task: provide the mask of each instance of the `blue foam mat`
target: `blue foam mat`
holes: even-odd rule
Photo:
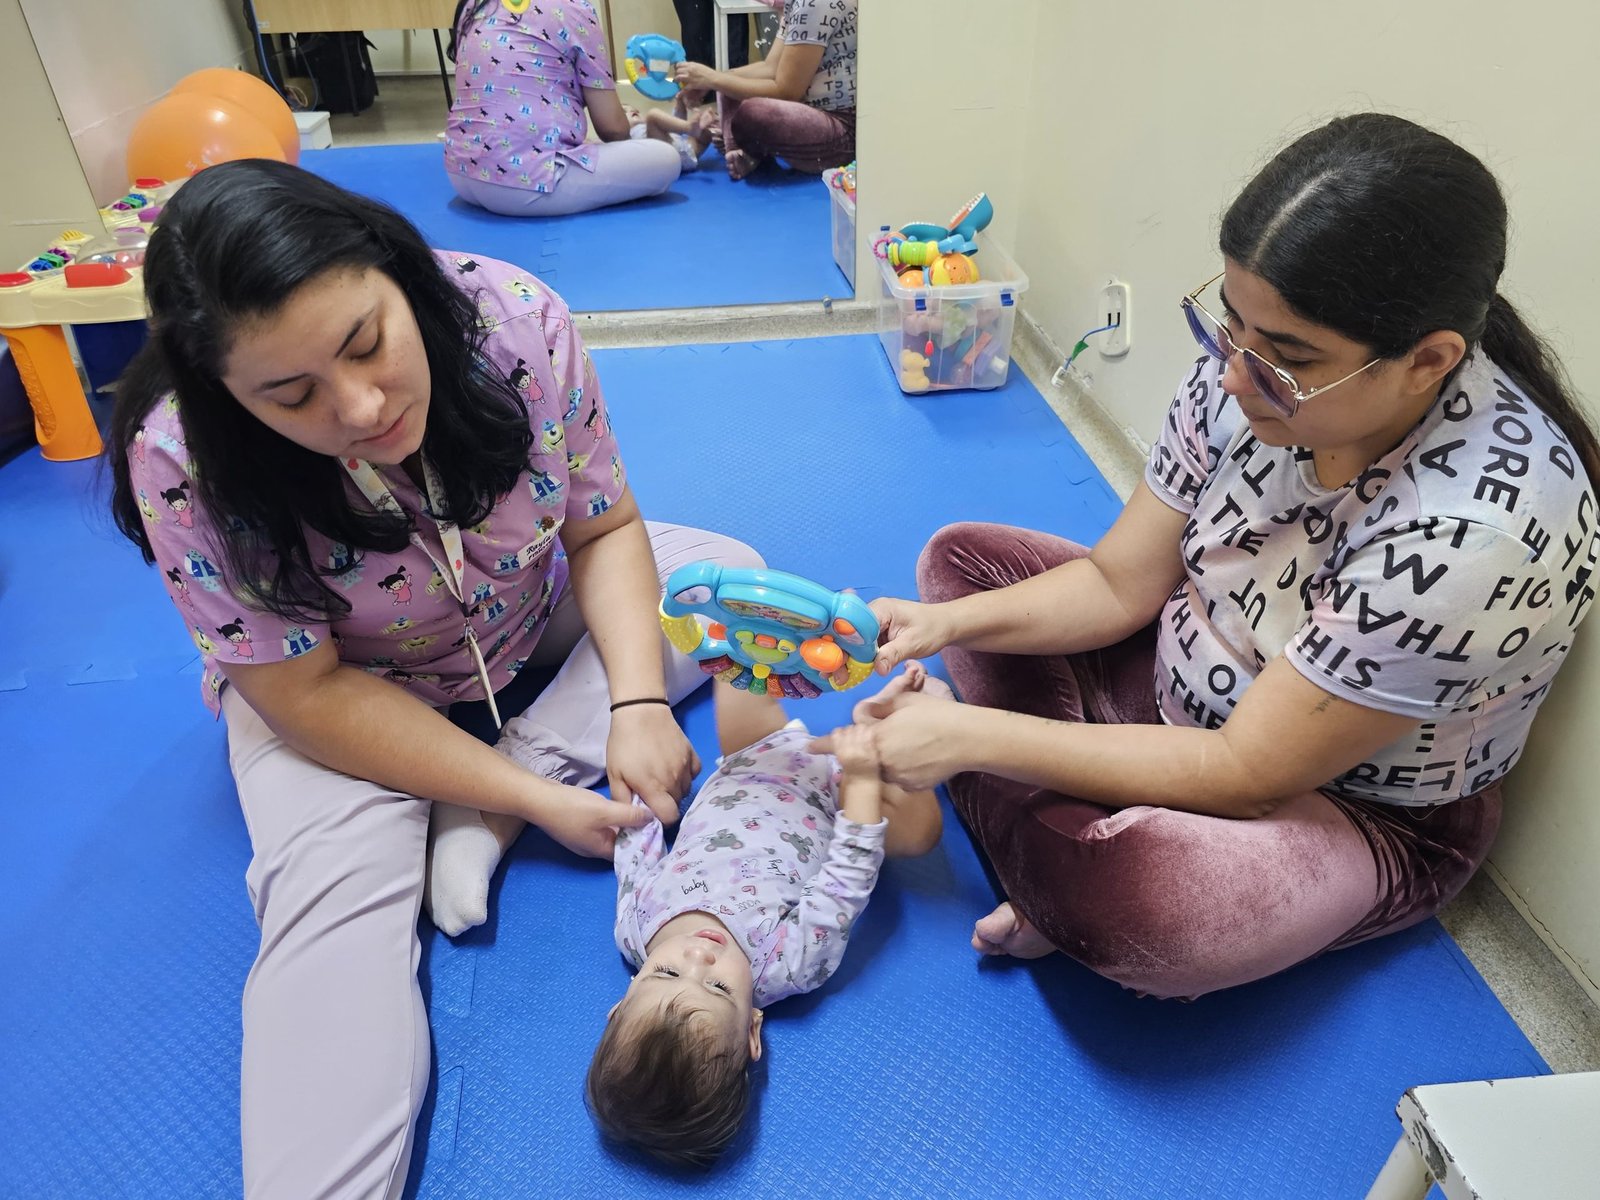
[[[560,856],[538,835],[523,837],[498,881],[491,924],[454,943],[427,930],[423,973],[435,1042],[434,1078],[421,1119],[409,1193],[418,1197],[576,1196],[911,1196],[1315,1198],[1362,1196],[1398,1132],[1392,1105],[1413,1084],[1544,1072],[1544,1064],[1437,922],[1193,1004],[1141,1001],[1062,958],[1027,964],[977,962],[965,944],[973,917],[993,905],[993,892],[967,837],[952,820],[942,847],[922,860],[890,862],[839,975],[820,992],[773,1007],[756,1116],[733,1158],[710,1177],[669,1177],[603,1152],[581,1107],[580,1082],[604,1013],[628,977],[609,940],[613,880],[606,868]],[[250,851],[226,766],[224,733],[199,706],[195,656],[149,570],[104,530],[89,466],[44,464],[33,451],[0,471],[0,737],[5,747],[0,882],[0,1196],[236,1196],[239,1000],[257,937],[242,879]],[[1000,391],[903,398],[870,337],[596,353],[640,502],[653,517],[716,526],[755,543],[774,564],[865,592],[911,594],[914,557],[929,533],[952,518],[1008,520],[1091,541],[1114,517],[1115,497],[1031,386],[1016,376]],[[685,723],[707,760],[714,742],[708,703],[688,706]],[[844,716],[839,696],[792,708],[819,727]]]
[[[730,181],[716,151],[708,151],[699,171],[684,174],[664,195],[569,217],[504,218],[467,204],[456,196],[444,172],[441,143],[328,149],[303,153],[301,165],[330,181],[389,203],[418,225],[432,245],[519,263],[557,289],[575,312],[789,302],[854,295],[832,258],[828,188],[819,178],[769,165],[746,181]]]

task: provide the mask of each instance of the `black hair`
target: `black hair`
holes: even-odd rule
[[[152,335],[119,384],[106,452],[113,477],[112,511],[119,529],[155,562],[130,478],[129,448],[154,405],[169,393],[176,395],[197,498],[219,526],[252,531],[228,536],[221,550],[230,579],[247,602],[296,622],[347,614],[350,602],[327,581],[342,570],[311,562],[306,535],[312,529],[354,551],[398,552],[408,543],[409,520],[349,503],[342,465],[269,429],[238,403],[219,377],[239,324],[278,312],[297,290],[332,271],[377,269],[404,293],[416,318],[431,375],[432,389],[423,449],[442,485],[444,514],[464,527],[480,523],[527,469],[532,439],[526,403],[482,355],[486,334],[473,299],[452,282],[417,230],[395,211],[279,161],[243,160],[211,167],[191,179],[168,202],[150,238],[144,269]]]
[[[585,1096],[588,1109],[604,1136],[614,1143],[638,1150],[665,1164],[708,1168],[723,1155],[743,1124],[751,1101],[750,1057],[743,1044],[728,1049],[698,1014],[674,998],[661,1011],[629,1019],[622,1008],[608,1021],[586,1077]]]
[[[457,58],[459,38],[464,33],[466,25],[476,20],[483,11],[492,4],[498,3],[498,0],[458,0],[450,25],[450,35],[446,49],[447,56],[454,62]]]
[[[1497,290],[1507,253],[1507,208],[1499,185],[1484,163],[1449,138],[1395,115],[1364,112],[1335,119],[1289,143],[1253,178],[1223,216],[1220,241],[1223,254],[1268,282],[1297,314],[1370,348],[1375,358],[1398,359],[1428,334],[1449,329],[1476,346],[1530,396],[1575,447],[1592,484],[1600,482],[1600,447],[1555,354]]]

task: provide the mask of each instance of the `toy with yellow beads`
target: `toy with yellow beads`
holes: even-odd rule
[[[680,567],[669,577],[661,606],[662,628],[678,651],[697,659],[704,671],[742,690],[790,698],[808,698],[856,686],[871,675],[880,625],[865,602],[853,594],[829,590],[799,576],[762,568],[734,568],[703,560]]]

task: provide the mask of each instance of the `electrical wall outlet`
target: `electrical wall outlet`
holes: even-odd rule
[[[1113,278],[1101,289],[1099,316],[1103,316],[1102,324],[1115,326],[1096,341],[1102,357],[1115,358],[1126,355],[1131,347],[1131,285]]]

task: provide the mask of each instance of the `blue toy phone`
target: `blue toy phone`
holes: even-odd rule
[[[703,560],[683,566],[670,575],[661,605],[662,626],[673,646],[699,661],[704,671],[752,693],[805,699],[857,686],[871,674],[878,643],[879,623],[865,602],[853,594],[833,591],[798,576],[776,570],[730,567]]]

